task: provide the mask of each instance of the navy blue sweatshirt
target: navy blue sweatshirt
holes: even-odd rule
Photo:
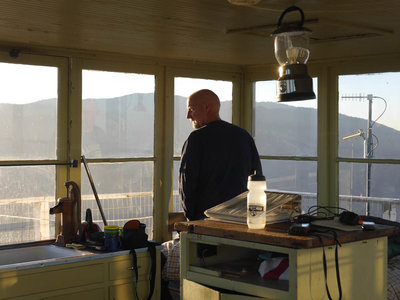
[[[179,191],[185,215],[188,220],[196,220],[203,219],[205,210],[228,200],[247,190],[247,178],[256,170],[258,174],[262,174],[262,169],[259,155],[252,137],[247,131],[237,126],[221,120],[212,122],[201,128],[193,131],[183,145],[181,160],[179,179]]]

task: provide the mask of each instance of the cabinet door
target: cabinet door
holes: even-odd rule
[[[124,284],[112,286],[110,288],[110,295],[109,299],[112,300],[126,300],[135,299],[133,282],[129,284]]]
[[[183,300],[205,300],[203,299],[211,300],[243,300],[247,299],[251,300],[262,299],[262,298],[255,297],[247,295],[238,294],[234,294],[227,292],[222,292],[216,289],[208,287],[186,279],[183,279]]]
[[[116,285],[111,286],[109,291],[110,291],[109,295],[110,295],[109,299],[112,300],[132,300],[136,299],[135,292],[135,287],[132,279],[132,282]],[[138,281],[137,286],[137,290],[138,298],[141,299],[147,299],[149,294],[149,290],[150,286],[149,281]],[[158,299],[158,294],[155,290],[152,296],[152,299]]]
[[[82,291],[72,293],[68,293],[68,291],[63,291],[65,292],[61,295],[45,297],[40,297],[41,299],[48,300],[68,300],[72,299],[77,300],[97,299],[99,300],[107,298],[105,297],[104,288],[97,288],[99,289],[95,289]]]

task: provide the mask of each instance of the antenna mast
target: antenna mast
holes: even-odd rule
[[[357,96],[342,96],[342,99],[356,99],[363,100],[367,99],[369,103],[368,104],[368,112],[367,129],[367,133],[366,138],[363,132],[360,129],[357,134],[354,134],[343,138],[343,140],[358,136],[363,137],[364,141],[364,158],[368,159],[373,158],[373,139],[372,128],[373,124],[372,119],[372,101],[374,97],[371,93],[366,96],[361,95]],[[371,177],[371,163],[368,162],[366,172],[366,197],[370,197]],[[368,201],[366,204],[366,214],[368,215],[370,214]]]

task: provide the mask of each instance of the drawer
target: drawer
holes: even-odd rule
[[[134,288],[134,284],[132,279],[132,282],[116,285],[110,287],[109,290],[109,299],[112,300],[126,300],[135,299]],[[137,290],[138,298],[141,299],[147,299],[149,294],[150,286],[150,285],[149,281],[144,280],[140,280],[137,284]],[[152,299],[156,299],[156,291],[154,291]]]
[[[199,284],[195,282],[189,280],[183,279],[183,300],[205,300],[203,299],[212,300],[243,300],[247,299],[251,300],[262,299],[266,299],[243,294],[234,294],[228,291],[222,291],[218,289]]]
[[[49,268],[37,269],[37,273],[32,273],[25,275],[17,275],[14,277],[9,277],[2,280],[2,289],[0,289],[0,298],[8,298],[56,290],[61,289],[71,288],[103,283],[105,271],[105,265],[102,263],[75,267],[77,266],[71,267],[67,264],[53,268]]]
[[[115,280],[128,278],[132,278],[134,271],[131,269],[133,265],[131,254],[124,256],[117,260],[110,263],[109,269],[110,271],[109,276],[109,280]],[[151,260],[148,252],[143,252],[141,253],[137,253],[137,262],[138,272],[139,278],[149,273],[151,264]]]
[[[182,234],[182,240],[181,251],[184,251],[182,255],[182,278],[204,285],[219,288],[241,294],[249,294],[255,297],[265,297],[264,294],[275,299],[286,299],[290,298],[290,285],[289,280],[264,279],[260,275],[258,271],[260,265],[262,261],[260,257],[272,257],[289,258],[289,264],[294,265],[295,260],[291,255],[291,250],[267,246],[255,243],[225,239],[208,236],[202,236],[187,234]],[[199,251],[199,249],[207,249],[207,245],[215,247],[210,247],[209,255],[202,255],[205,251]]]
[[[49,300],[68,300],[72,299],[77,300],[82,300],[93,299],[100,300],[105,299],[105,297],[104,288],[96,288],[98,289],[93,289],[76,292],[72,293],[68,290],[63,290],[62,295],[51,296],[43,297],[38,298],[38,299]],[[34,297],[30,296],[30,300]]]

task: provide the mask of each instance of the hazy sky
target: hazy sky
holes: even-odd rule
[[[339,112],[347,115],[359,117],[364,119],[368,119],[369,102],[366,98],[367,94],[372,94],[373,97],[380,97],[378,98],[373,98],[372,105],[372,120],[376,120],[383,112],[383,114],[377,122],[394,128],[400,131],[400,123],[399,119],[400,107],[400,73],[383,73],[379,74],[349,75],[339,77]],[[365,98],[361,100],[357,99],[345,99],[341,96],[361,96]],[[385,109],[385,100],[387,104],[386,112]]]
[[[153,93],[155,88],[155,75],[134,74],[130,73],[108,72],[84,70],[82,77],[83,82],[82,87],[82,99],[93,98],[110,98],[136,93]]]
[[[198,90],[203,89],[209,89],[213,91],[217,94],[221,101],[232,101],[232,86],[233,88],[232,82],[228,81],[221,81],[200,79],[184,78],[175,78],[175,95],[179,95],[182,96],[187,97]]]
[[[0,103],[8,103],[21,104],[34,102],[40,100],[53,98],[57,97],[57,67],[48,67],[14,64],[0,63],[0,80],[1,84],[0,95]]]
[[[383,114],[377,122],[396,129],[400,131],[400,122],[398,116],[400,112],[400,77],[400,73],[382,73],[378,74],[348,75],[339,77],[339,113],[354,117],[361,118],[367,120],[368,117],[369,103],[366,98],[368,94],[372,94],[374,98],[372,102],[372,121],[376,120],[383,112]],[[256,82],[256,101],[261,101],[276,102],[276,81]],[[317,108],[317,102],[312,100],[289,103],[284,104],[300,107],[306,107]],[[345,99],[341,96],[361,96],[365,99]],[[317,81],[314,79],[313,88],[317,95]],[[385,112],[385,100],[388,105]],[[384,101],[379,98],[384,98]]]
[[[381,74],[349,75],[339,77],[339,112],[351,116],[367,119],[368,115],[368,101],[361,100],[342,99],[341,96],[364,95],[371,94],[385,99],[388,107],[378,122],[394,128],[400,131],[400,122],[398,116],[400,109],[400,73],[383,73]],[[2,85],[0,92],[0,103],[8,103],[23,104],[57,97],[57,67],[47,67],[0,63],[0,81]],[[104,98],[120,96],[132,93],[149,93],[154,92],[154,76],[113,72],[83,71],[83,99],[90,98]],[[175,94],[186,97],[200,88],[208,88],[214,91],[222,101],[232,99],[232,83],[227,81],[220,81],[199,79],[177,78],[175,82]],[[276,101],[276,81],[265,81],[256,83],[256,101]],[[377,98],[373,100],[372,113],[374,121],[384,110],[384,101]],[[288,105],[317,108],[317,100],[308,100],[291,103]],[[317,83],[314,79],[314,91],[317,95]]]

